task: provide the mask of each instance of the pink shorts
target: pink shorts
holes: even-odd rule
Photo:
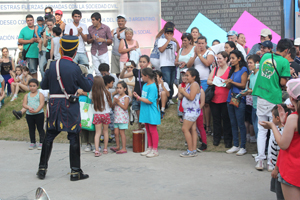
[[[97,125],[98,124],[103,124],[107,125],[111,123],[110,117],[109,113],[105,113],[107,114],[94,114],[93,124]]]

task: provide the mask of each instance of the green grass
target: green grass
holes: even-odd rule
[[[5,99],[5,103],[0,110],[0,119],[2,122],[0,126],[0,140],[6,140],[23,141],[30,142],[29,137],[28,128],[26,120],[24,116],[18,121],[12,113],[12,110],[20,110],[22,107],[22,103],[25,93],[20,93],[18,97],[15,101],[11,102],[9,97]],[[175,104],[166,110],[166,114],[162,122],[158,127],[159,139],[159,144],[158,148],[162,149],[177,150],[183,150],[187,147],[184,145],[185,139],[183,134],[181,130],[182,125],[179,121],[177,114],[177,105]],[[208,147],[207,151],[220,152],[225,152],[227,149],[222,141],[218,147],[213,146],[213,136],[207,136]],[[127,147],[132,147],[132,131],[138,128],[137,124],[132,125],[134,126],[129,125],[129,128],[126,132],[127,143]],[[59,134],[55,140],[55,142],[62,143],[68,143],[67,136],[67,132],[63,132]],[[246,146],[248,153],[256,153],[256,144],[247,143]],[[38,140],[38,134],[36,130],[37,142]],[[110,146],[115,144],[109,144]],[[46,110],[44,107],[44,111]]]

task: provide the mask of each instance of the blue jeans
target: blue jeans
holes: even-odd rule
[[[44,77],[44,65],[47,64],[46,55],[46,51],[42,51],[40,55],[39,53],[39,68],[42,78]]]
[[[89,65],[89,62],[86,52],[82,53],[84,52],[77,52],[75,58],[74,57],[73,61],[78,64]]]
[[[176,74],[176,67],[174,66],[163,66],[162,65],[161,70],[163,77],[164,82],[165,82],[169,85],[170,91],[170,95],[168,99],[172,99],[174,92],[173,86]]]
[[[246,127],[244,121],[245,123],[245,109],[246,105],[245,102],[240,102],[239,106],[238,108],[233,105],[229,105],[231,104],[227,103],[228,112],[232,129],[233,140],[234,146],[239,147],[239,131],[240,129],[241,143],[241,148],[245,148],[246,142]]]
[[[256,114],[257,108],[256,110],[253,106],[252,111],[252,122],[255,134],[256,139],[257,138],[258,130],[258,118]]]
[[[8,80],[11,78],[10,74],[5,74],[7,75],[2,75],[5,81],[5,85],[3,89],[4,93],[5,92],[5,88],[7,84],[7,95],[10,95],[11,91],[11,87],[9,83],[8,84]]]

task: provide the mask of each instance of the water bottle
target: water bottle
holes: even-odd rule
[[[96,33],[95,36],[96,39],[99,38]],[[102,42],[98,42],[98,45],[102,45]]]

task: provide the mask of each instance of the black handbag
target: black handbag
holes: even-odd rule
[[[206,90],[205,93],[205,103],[207,104],[211,103],[212,98],[213,99],[215,91],[215,85],[209,85]],[[216,66],[215,75],[216,76],[218,68],[218,66]]]

